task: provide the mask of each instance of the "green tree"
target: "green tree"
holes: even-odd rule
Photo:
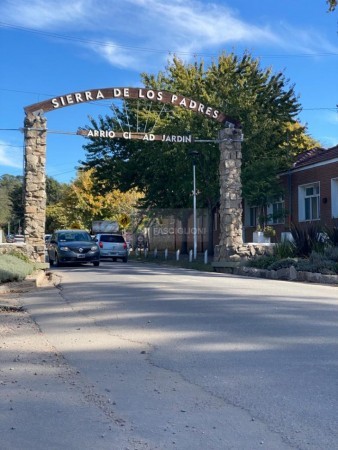
[[[7,229],[9,222],[10,226],[10,231],[16,233],[23,231],[24,223],[24,207],[23,184],[23,177],[21,176],[3,175],[0,179],[0,226]],[[59,182],[51,177],[46,176],[46,196],[47,206],[55,204],[58,200],[62,199],[67,185]],[[49,230],[49,224],[48,209],[47,212],[47,230]]]
[[[329,11],[334,11],[337,6],[337,0],[327,0],[327,3],[329,7]]]
[[[283,194],[283,190],[280,184],[274,182],[277,178],[277,172],[275,162],[273,159],[263,159],[254,161],[246,167],[242,174],[243,182],[243,196],[250,206],[254,206],[258,208],[258,218],[259,224],[263,229],[267,224],[267,206],[271,201],[276,200]]]
[[[67,183],[61,183],[52,177],[48,176],[46,176],[46,204],[49,205],[55,204],[61,201],[64,197],[65,193],[69,186]]]
[[[299,135],[299,128],[289,125],[294,124],[301,108],[293,87],[282,73],[273,74],[271,69],[261,69],[259,61],[246,54],[240,58],[233,54],[223,54],[207,68],[203,63],[186,64],[175,57],[165,70],[156,75],[142,74],[142,79],[145,87],[179,93],[217,108],[241,124],[244,135],[244,141],[242,146],[243,158],[243,173],[255,161],[270,158],[276,170],[284,165],[291,154],[297,153],[295,137]],[[155,208],[189,208],[192,204],[192,162],[188,152],[193,149],[198,150],[200,155],[196,167],[196,177],[199,182],[198,207],[208,208],[211,217],[211,213],[219,201],[219,181],[218,177],[219,155],[218,144],[208,143],[189,145],[183,144],[91,138],[85,147],[86,155],[85,168],[95,167],[96,171],[96,183],[99,188],[105,190],[114,188],[127,189],[131,187],[137,187],[144,192],[143,206]],[[159,115],[164,106],[156,103],[140,112],[139,105],[134,102],[128,101],[128,116],[123,109],[114,115],[91,119],[91,126],[86,128],[105,129],[135,128],[141,123],[151,123],[153,131],[158,134],[192,134],[195,138],[215,140],[218,136],[221,125],[183,108],[173,108],[166,104],[166,115]],[[271,177],[270,182],[276,186],[276,179]],[[244,184],[247,178],[243,177]],[[261,181],[256,177],[256,182]]]
[[[9,231],[13,233],[18,233],[19,227],[23,225],[22,196],[22,190],[23,176],[14,176],[5,174],[0,177],[0,226],[7,231],[9,226]]]
[[[94,177],[94,169],[86,171],[79,171],[76,178],[68,187],[64,192],[63,198],[57,203],[48,207],[48,215],[50,218],[50,226],[56,228],[86,228],[90,231],[92,220],[113,220],[118,222],[121,229],[126,228],[130,222],[130,218],[133,213],[134,206],[141,197],[141,194],[135,190],[130,190],[126,192],[122,192],[118,190],[114,190],[101,194],[95,190]]]
[[[60,202],[58,203],[50,204],[46,206],[46,225],[45,227],[46,233],[52,233],[54,230],[68,228],[68,215],[67,217],[68,208]]]

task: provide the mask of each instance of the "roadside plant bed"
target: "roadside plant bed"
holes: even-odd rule
[[[27,257],[19,253],[18,254],[14,253],[15,254],[4,254],[0,255],[0,284],[15,281],[23,281],[28,275],[32,274],[35,269],[35,265],[29,261]]]
[[[244,276],[257,277],[266,279],[281,280],[297,281],[310,282],[321,284],[338,284],[338,274],[334,275],[327,275],[315,272],[297,271],[294,266],[287,268],[277,270],[257,269],[252,267],[244,266],[242,267],[238,267],[233,269],[233,274],[238,275]]]
[[[293,240],[281,243],[275,245],[272,255],[265,255],[256,257],[248,260],[245,267],[239,267],[233,272],[237,274],[265,277],[263,278],[296,280],[323,283],[338,284],[338,247],[335,238],[336,237],[335,228],[332,234],[326,234],[321,230],[312,226],[307,228],[298,228],[294,227],[292,231]]]

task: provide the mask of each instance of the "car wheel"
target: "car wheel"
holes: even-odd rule
[[[95,261],[94,263],[93,261],[93,266],[97,267],[101,264],[100,263],[99,261]]]
[[[117,259],[116,258],[112,258],[112,261],[115,262],[116,262]]]
[[[125,257],[121,259],[124,261],[122,262],[127,263],[128,259],[129,258]]]
[[[57,267],[61,267],[62,265],[62,263],[60,263],[58,256],[57,252],[56,254],[55,252],[55,259],[54,263]]]

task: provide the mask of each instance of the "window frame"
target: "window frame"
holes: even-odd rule
[[[299,222],[309,222],[313,221],[320,220],[320,181],[309,183],[302,185],[298,185],[298,212]],[[307,189],[312,189],[310,188],[318,189],[318,192],[313,194],[307,194]],[[314,216],[314,205],[316,206],[317,212],[316,218]]]
[[[282,196],[277,200],[272,202],[268,205],[267,212],[269,218],[268,223],[270,225],[278,225],[285,224],[285,201],[284,196]],[[274,212],[273,210],[275,205],[281,205],[280,211],[277,212],[278,216],[274,220]],[[279,213],[284,213],[279,215]]]
[[[332,218],[338,218],[338,177],[331,179],[331,210]]]

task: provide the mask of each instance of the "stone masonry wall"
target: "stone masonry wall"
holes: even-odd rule
[[[24,228],[25,242],[33,247],[39,261],[44,263],[45,259],[45,244],[44,240],[46,208],[46,194],[45,190],[46,186],[45,170],[46,160],[46,121],[45,117],[38,115],[28,114],[25,119],[25,154],[24,159],[25,183],[24,187],[25,197],[25,213]]]
[[[237,254],[238,249],[242,246],[243,242],[242,235],[242,213],[241,170],[242,153],[241,152],[241,130],[233,128],[226,128],[221,131],[219,136],[220,142],[220,164],[219,168],[220,176],[220,237],[219,244],[215,249],[215,261],[227,260],[233,255]]]

